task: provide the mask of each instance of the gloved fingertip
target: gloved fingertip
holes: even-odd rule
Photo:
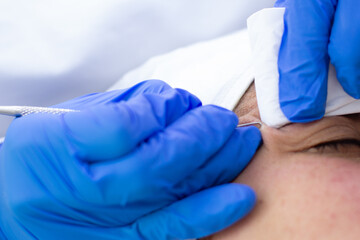
[[[196,96],[186,90],[178,88],[175,88],[175,90],[183,96],[185,100],[189,101],[189,103],[190,109],[202,106],[202,103],[200,99]]]
[[[196,237],[202,237],[210,235],[220,231],[230,226],[236,222],[240,221],[252,211],[256,204],[256,195],[253,189],[246,185],[233,183],[222,185],[217,187],[218,189],[217,197],[212,196],[213,199],[207,205],[206,203],[202,213],[203,217],[207,217],[207,221],[205,222],[207,226],[202,229],[203,232]],[[214,195],[216,192],[214,190]]]
[[[254,207],[256,205],[256,201],[257,199],[255,191],[250,187],[244,184],[230,183],[229,186],[229,191],[230,191],[234,192],[234,196],[233,194],[235,204],[234,207],[239,213],[238,218],[242,218],[248,214]]]
[[[141,82],[128,89],[120,96],[119,95],[118,101],[127,100],[132,97],[136,96],[140,94],[147,93],[160,94],[170,89],[173,89],[167,83],[161,80],[155,79],[150,79]]]
[[[163,91],[171,88],[167,83],[162,80],[156,79],[149,79],[144,81],[137,84],[137,85],[141,86],[146,89],[154,90],[158,90],[155,92],[159,93]],[[143,91],[146,92],[148,91]]]
[[[256,203],[256,195],[253,189],[247,185],[234,183],[229,183],[205,190],[198,195],[199,196],[196,202],[192,202],[201,205],[200,212],[191,215],[194,219],[198,223],[206,219],[207,225],[210,229],[216,229],[220,230],[230,225],[246,216],[254,207]]]
[[[345,92],[351,96],[356,99],[360,99],[360,69],[357,67],[352,67],[346,66],[348,67],[337,67],[337,77]]]
[[[239,152],[240,156],[238,159],[238,163],[240,163],[241,168],[241,171],[247,166],[261,145],[262,143],[262,138],[260,130],[256,127],[254,126],[250,126],[248,127],[244,127],[238,128],[237,127],[236,132],[238,135],[238,141],[237,149],[239,149]],[[232,171],[228,171],[229,173]]]
[[[277,0],[275,4],[274,3],[274,7],[286,7],[286,0]]]
[[[250,146],[254,146],[257,149],[260,145],[262,142],[262,136],[260,130],[255,126],[247,126],[249,127],[245,127],[237,128],[237,129],[241,134],[244,142],[248,143]]]
[[[188,111],[189,111],[202,105],[201,101],[196,96],[185,90],[179,89],[169,89],[158,94],[150,93],[144,93],[143,96],[151,105],[152,108],[159,123],[164,126],[168,126],[179,118]],[[139,101],[143,101],[143,99],[139,99]]]
[[[281,102],[280,103],[281,109],[284,114],[286,117],[290,122],[299,123],[305,123],[321,119],[325,114],[325,103],[323,104],[314,104],[313,102],[309,102],[305,101],[303,102],[299,101],[295,103],[288,104]],[[314,106],[309,106],[309,105],[313,105]]]
[[[321,119],[325,113],[328,85],[328,71],[329,61],[321,61],[315,67],[309,63],[306,64],[300,73],[298,70],[287,72],[288,71],[283,71],[279,68],[280,75],[279,82],[279,98],[280,108],[285,116],[290,122],[303,123],[309,122]],[[312,77],[305,77],[310,76]]]
[[[204,190],[181,200],[157,212],[146,216],[136,223],[137,227],[142,236],[145,236],[150,239],[188,239],[204,237],[215,233],[229,226],[242,218],[252,210],[256,202],[256,196],[254,191],[248,186],[239,184],[231,183],[233,184],[226,184]],[[157,222],[156,226],[152,223]]]
[[[212,112],[217,112],[218,114],[218,115],[230,120],[231,121],[231,125],[237,126],[239,120],[236,114],[233,112],[225,108],[215,105],[207,105],[203,107],[209,108],[208,109]]]

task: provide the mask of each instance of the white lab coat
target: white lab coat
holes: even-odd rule
[[[245,27],[245,20],[252,13],[264,7],[269,7],[274,4],[274,0],[173,0],[169,1],[161,0],[54,0],[50,1],[36,0],[0,0],[0,105],[31,105],[48,106],[89,92],[104,91],[125,73],[133,68],[138,66],[150,57],[196,42],[217,37]],[[0,117],[0,136],[3,135],[10,119],[6,117]]]

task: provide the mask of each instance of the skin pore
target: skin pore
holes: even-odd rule
[[[328,117],[321,120],[305,124],[289,124],[279,129],[270,128],[265,125],[260,128],[263,138],[263,144],[246,169],[236,178],[235,182],[249,185],[257,192],[257,203],[250,215],[224,230],[206,239],[219,239],[223,240],[234,239],[262,240],[275,239],[279,240],[284,239],[300,240],[315,239],[337,240],[342,239],[360,239],[360,228],[358,227],[360,220],[360,114],[343,116]],[[252,84],[234,111],[239,117],[241,124],[260,120],[257,107],[255,89]]]

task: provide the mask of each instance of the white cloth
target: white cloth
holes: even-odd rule
[[[248,29],[231,35],[210,41],[197,44],[151,59],[141,67],[127,74],[110,89],[125,88],[146,79],[160,79],[166,81],[172,86],[186,89],[198,96],[206,104],[215,104],[233,110],[245,91],[255,78],[257,97],[261,119],[266,124],[272,127],[280,127],[289,122],[280,109],[278,93],[278,82],[279,78],[277,60],[284,26],[283,21],[284,9],[278,8],[260,10],[248,19]],[[346,94],[336,79],[334,67],[331,65],[329,74],[328,95],[326,111],[326,116],[342,115],[360,112],[360,101],[354,99]]]
[[[264,123],[272,127],[280,127],[290,122],[285,116],[280,108],[278,84],[279,84],[278,61],[278,56],[284,29],[284,24],[283,20],[284,12],[284,8],[271,8],[262,10],[252,15],[248,20],[248,28],[252,49],[252,56],[254,60],[254,69],[255,83],[258,103],[261,119]],[[328,93],[326,105],[326,111],[325,116],[331,116],[351,114],[360,112],[360,101],[353,98],[344,91],[337,79],[334,65],[330,65],[328,79]]]
[[[163,80],[173,87],[182,88],[187,90],[199,97],[203,104],[215,104],[231,110],[235,107],[242,95],[253,81],[253,72],[251,68],[251,55],[249,38],[246,29],[233,34],[210,41],[197,44],[184,48],[179,49],[167,54],[153,58],[139,68],[127,74],[110,89],[120,89],[129,87],[137,83],[147,79],[158,79]]]
[[[83,94],[105,90],[113,84],[126,72],[138,66],[151,57],[193,43],[222,36],[246,26],[246,18],[256,11],[274,4],[274,0],[230,0],[226,1],[210,0],[64,0],[44,1],[40,0],[0,0],[0,105],[29,105],[48,106]],[[0,137],[11,118],[0,116]]]

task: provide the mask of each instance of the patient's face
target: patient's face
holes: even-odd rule
[[[273,129],[265,126],[261,128],[263,139],[263,144],[248,167],[234,182],[249,184],[256,191],[258,199],[255,209],[249,216],[211,238],[224,240],[229,239],[246,239],[250,240],[273,239],[324,239],[328,240],[349,239],[360,239],[360,132],[360,114],[346,116],[332,117],[308,124],[291,124],[279,129]],[[257,111],[244,110],[241,102],[236,112],[242,114],[241,123],[256,120],[259,116]],[[248,100],[246,105],[254,105],[254,99],[248,95],[243,101]]]

